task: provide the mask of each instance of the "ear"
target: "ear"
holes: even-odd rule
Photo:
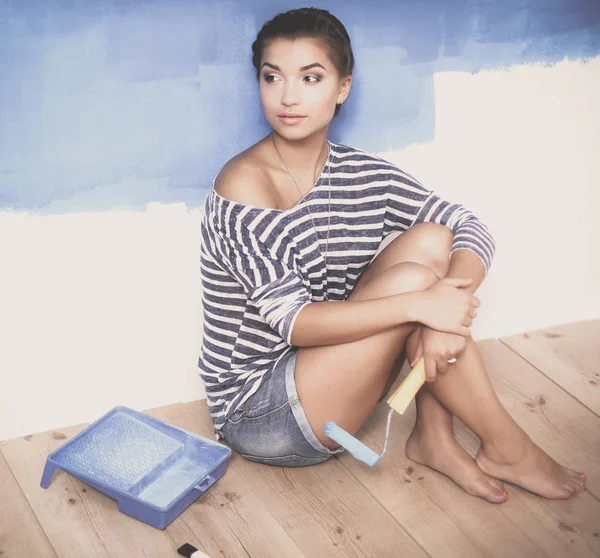
[[[338,104],[345,102],[349,94],[351,88],[352,82],[352,76],[348,75],[341,80],[340,85],[340,89],[337,101]]]

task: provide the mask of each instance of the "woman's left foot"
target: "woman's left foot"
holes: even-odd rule
[[[476,463],[485,472],[496,476],[506,481],[519,486],[548,499],[566,499],[577,493],[584,491],[586,486],[586,474],[579,472],[560,465],[528,438],[520,444],[515,442],[509,446],[510,450],[503,455],[482,444],[476,457]]]
[[[460,445],[453,436],[445,436],[423,434],[415,427],[406,444],[406,455],[412,460],[420,464],[425,465],[447,476],[469,494],[483,498],[492,503],[501,503],[509,499],[502,482],[484,473],[477,465],[474,460]]]

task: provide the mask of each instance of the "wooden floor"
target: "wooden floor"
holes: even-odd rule
[[[564,465],[588,472],[588,490],[567,501],[549,501],[509,485],[511,500],[498,506],[467,495],[446,477],[406,459],[403,446],[414,422],[414,404],[404,417],[395,414],[388,454],[373,470],[346,454],[315,467],[286,469],[253,464],[234,454],[224,477],[162,532],[119,512],[114,501],[59,470],[46,491],[39,484],[47,455],[86,426],[80,425],[0,443],[0,555],[4,558],[176,557],[176,549],[187,541],[213,557],[293,558],[430,556],[434,557],[509,556],[524,557],[553,556],[558,558],[600,556],[600,321],[571,324],[500,339],[477,343],[499,398],[534,441]],[[204,401],[152,410],[148,413],[181,427],[212,438],[212,428]],[[382,440],[387,406],[382,403],[359,435],[369,446],[378,448]],[[472,455],[477,449],[477,438],[461,424],[456,424],[457,437]]]

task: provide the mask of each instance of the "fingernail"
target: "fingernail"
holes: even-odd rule
[[[580,475],[581,478],[587,478],[587,476],[585,472],[581,472]]]

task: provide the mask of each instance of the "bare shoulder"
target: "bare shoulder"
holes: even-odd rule
[[[260,207],[272,207],[274,202],[269,177],[259,156],[252,151],[248,150],[237,155],[225,164],[215,179],[214,188],[217,194],[226,199],[240,203]]]

